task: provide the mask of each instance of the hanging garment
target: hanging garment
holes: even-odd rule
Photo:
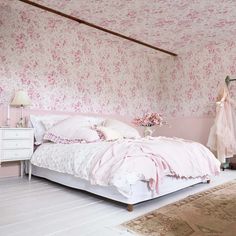
[[[217,99],[216,106],[216,117],[213,125],[211,128],[209,136],[207,145],[212,151],[216,151],[217,157],[221,163],[224,163],[226,158],[231,157],[236,153],[236,117],[235,113],[233,109],[235,105],[235,103],[230,97],[228,88],[225,85],[220,91]]]

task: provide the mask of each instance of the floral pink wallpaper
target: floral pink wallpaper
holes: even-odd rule
[[[194,47],[200,48],[213,42],[217,44],[221,43],[227,40],[233,40],[236,36],[236,2],[233,0],[108,0],[92,0],[88,1],[80,0],[30,0],[39,3],[78,17],[82,19],[101,26],[146,42],[159,47],[181,54],[190,50]]]
[[[162,112],[165,116],[180,117],[198,117],[205,116],[210,117],[214,116],[217,91],[227,75],[236,76],[236,46],[234,42],[227,41],[221,44],[210,42],[202,47],[193,46],[175,58],[170,56],[160,59],[160,53],[87,27],[40,10],[15,0],[7,1],[0,0],[0,104],[9,103],[14,93],[14,89],[22,88],[28,91],[32,101],[32,109],[102,113],[123,115],[132,117],[141,115],[146,111]],[[232,83],[230,91],[233,97],[236,84]],[[60,2],[66,9],[67,3],[74,2],[69,0]]]
[[[159,65],[160,71],[160,80],[162,87],[161,93],[160,95],[162,99],[162,111],[172,117],[213,117],[215,114],[215,103],[218,92],[222,85],[223,87],[225,78],[228,74],[232,78],[236,78],[236,42],[227,42],[220,45],[210,44],[201,49],[195,49],[185,54],[180,55],[176,58],[163,59]],[[236,82],[232,82],[229,87],[232,98],[236,98]]]
[[[27,90],[32,100],[32,109],[43,109],[50,110],[107,113],[134,116],[148,110],[159,111],[158,101],[160,84],[158,66],[158,54],[143,52],[144,47],[122,40],[55,15],[40,10],[17,1],[1,1],[0,28],[1,26],[0,43],[0,103],[6,103],[10,101],[15,89],[23,88]]]

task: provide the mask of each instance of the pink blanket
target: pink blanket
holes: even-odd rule
[[[112,143],[101,153],[95,154],[90,171],[90,177],[91,183],[107,186],[108,185],[114,185],[119,188],[124,182],[119,182],[119,175],[125,175],[129,176],[129,185],[131,176],[138,176],[139,179],[135,178],[133,180],[134,184],[136,180],[144,180],[149,182],[149,186],[153,189],[155,188],[158,192],[158,185],[164,175],[173,175],[180,178],[192,178],[201,177],[204,179],[219,174],[220,170],[220,163],[210,151],[204,146],[198,143],[177,138],[157,137],[132,140],[128,139],[116,141]],[[120,177],[121,180],[125,179]]]

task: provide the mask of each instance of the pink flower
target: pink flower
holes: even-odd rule
[[[135,118],[133,121],[134,124],[140,126],[153,126],[157,125],[158,126],[167,125],[167,122],[165,121],[163,121],[162,115],[158,113],[148,113],[143,116],[144,117],[139,118]]]

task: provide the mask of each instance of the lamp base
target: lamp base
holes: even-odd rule
[[[21,119],[17,122],[16,127],[19,128],[24,128],[25,126],[25,122],[23,118],[19,118]]]

